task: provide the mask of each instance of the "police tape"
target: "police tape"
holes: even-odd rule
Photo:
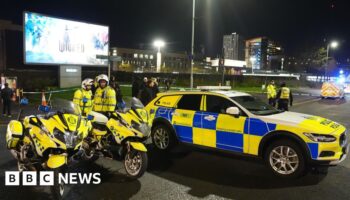
[[[76,90],[79,88],[70,88],[72,89],[57,90],[49,91],[45,91],[44,93],[46,94],[55,93],[65,92],[70,91]],[[298,93],[292,93],[293,95],[304,96],[309,96],[316,97],[321,96],[320,94],[304,93],[300,93],[296,92]],[[191,90],[191,88],[181,87],[171,87],[172,90],[177,90],[184,91]],[[242,92],[259,94],[265,94],[268,92],[264,91],[239,91]],[[23,92],[23,94],[42,94],[43,92],[28,92]],[[119,85],[122,87],[132,87],[132,85],[124,84]],[[164,86],[160,86],[159,89],[165,89],[165,87]]]
[[[58,90],[49,91],[37,92],[27,92],[23,91],[23,94],[40,94],[44,93],[47,94],[54,93],[58,93],[70,91],[76,90],[79,88],[71,88],[73,89]]]

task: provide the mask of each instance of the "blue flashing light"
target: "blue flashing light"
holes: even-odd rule
[[[337,83],[341,84],[345,83],[345,78],[344,77],[340,77],[337,79]]]

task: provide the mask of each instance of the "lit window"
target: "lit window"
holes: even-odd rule
[[[140,57],[142,60],[143,58],[143,54],[140,54],[139,58]]]
[[[134,55],[134,58],[138,58],[138,54],[136,52]]]

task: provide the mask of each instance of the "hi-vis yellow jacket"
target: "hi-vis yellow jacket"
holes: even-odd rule
[[[290,89],[286,87],[282,87],[281,89],[281,93],[279,98],[282,99],[287,99],[287,101],[290,97]]]
[[[267,97],[268,99],[272,98],[276,98],[276,89],[274,85],[270,84],[267,86]]]
[[[97,89],[95,93],[94,99],[93,110],[97,112],[111,112],[115,111],[116,105],[116,94],[114,89],[109,86],[108,86],[103,89],[99,87]]]
[[[92,107],[92,94],[91,90],[87,91],[82,89],[79,89],[75,91],[73,101],[75,104],[79,106],[81,110],[83,115],[85,115],[91,111]],[[84,102],[85,100],[85,104]]]

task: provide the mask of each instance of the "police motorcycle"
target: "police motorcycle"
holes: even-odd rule
[[[45,113],[27,116],[22,119],[21,115],[23,110],[21,110],[17,120],[10,121],[7,128],[6,139],[7,147],[11,152],[13,156],[17,159],[18,170],[21,172],[26,171],[52,171],[54,176],[54,185],[50,187],[51,193],[55,199],[61,199],[65,193],[65,185],[58,182],[58,173],[64,173],[68,165],[74,162],[81,160],[80,156],[84,153],[81,147],[83,140],[88,134],[92,123],[81,116],[80,108],[71,101],[62,100],[52,101],[52,106],[39,106],[39,110]]]
[[[148,115],[142,103],[137,98],[133,98],[131,104],[131,108],[117,111],[107,114],[103,114],[92,111],[88,114],[87,118],[92,121],[93,128],[88,137],[84,141],[83,147],[85,150],[85,159],[91,162],[96,160],[100,157],[103,157],[123,161],[124,167],[128,177],[136,179],[142,176],[147,169],[148,161],[147,150],[144,144],[150,134],[150,129]]]

